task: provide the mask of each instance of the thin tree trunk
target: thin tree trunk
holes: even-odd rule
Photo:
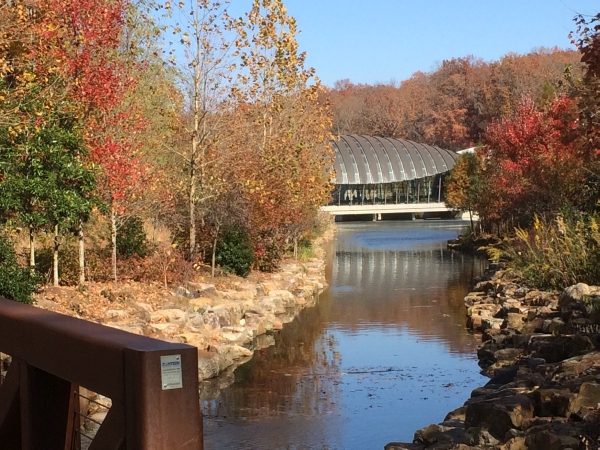
[[[213,242],[212,250],[211,271],[211,275],[214,279],[215,275],[216,259],[216,248],[219,234],[220,226],[217,224],[215,228],[215,234]]]
[[[59,283],[59,262],[58,258],[59,244],[59,227],[56,223],[54,231],[54,237],[53,260],[53,285],[58,287]]]
[[[211,268],[211,275],[214,279],[215,275],[216,257],[216,255],[217,237],[215,235],[215,237],[213,241],[212,253]]]
[[[298,259],[298,240],[297,236],[294,236],[293,240],[294,242],[294,258],[297,259]]]
[[[195,254],[196,240],[196,228],[195,205],[196,181],[195,168],[193,162],[190,165],[190,171],[189,202],[189,247],[189,259],[193,260]]]
[[[111,212],[111,232],[112,254],[112,259],[113,279],[116,284],[117,282],[117,234],[116,215],[116,211],[113,209]]]
[[[83,222],[81,219],[79,222],[78,238],[79,250],[79,283],[84,285],[85,281],[85,248],[84,235]]]
[[[29,233],[30,254],[30,266],[32,271],[35,265],[35,250],[34,237],[34,233],[32,228],[30,228]]]
[[[473,215],[471,210],[469,208],[469,215],[471,228],[471,232],[474,234],[476,234],[475,231],[473,219]]]

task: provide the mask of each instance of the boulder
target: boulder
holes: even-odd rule
[[[558,305],[560,308],[564,308],[568,307],[570,303],[577,303],[581,302],[584,297],[589,295],[593,292],[588,285],[584,283],[578,283],[578,284],[565,288],[560,295]]]
[[[490,433],[497,439],[502,439],[506,432],[513,428],[519,429],[523,420],[533,417],[534,409],[532,404],[528,396],[524,394],[517,395],[471,403],[467,408],[465,424],[466,428],[475,427],[480,427],[487,428]]]
[[[574,436],[558,434],[556,434],[548,430],[545,430],[528,435],[525,442],[528,449],[552,450],[556,450],[579,449],[582,443],[580,439]]]
[[[472,446],[488,446],[497,445],[500,441],[492,436],[487,429],[480,427],[470,427],[465,430],[462,438],[462,442],[467,445]]]
[[[567,417],[572,408],[572,404],[576,396],[570,392],[569,389],[536,389],[533,394],[534,407],[536,416],[549,417],[557,416],[562,417]]]
[[[423,450],[425,449],[425,445],[421,444],[410,443],[392,442],[385,445],[384,450]]]
[[[437,424],[433,424],[418,430],[415,432],[413,442],[417,444],[424,444],[425,446],[429,446],[438,442],[446,442],[450,443],[455,442],[461,442],[464,430],[461,428],[449,427]]]
[[[585,382],[581,384],[579,391],[571,405],[570,412],[577,413],[582,407],[595,408],[600,408],[600,384],[593,382]]]
[[[104,313],[104,320],[107,322],[115,322],[124,320],[128,319],[130,314],[127,310],[106,310]]]
[[[193,298],[206,297],[210,298],[214,300],[218,300],[222,298],[222,293],[218,292],[216,288],[213,284],[187,282],[188,289]]]

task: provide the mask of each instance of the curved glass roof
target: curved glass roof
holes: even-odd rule
[[[336,184],[369,184],[388,183],[412,180],[432,176],[449,171],[454,165],[458,155],[454,152],[436,147],[404,140],[356,135],[340,135],[338,140],[332,142],[333,147],[336,151],[336,158],[334,164],[336,175]]]

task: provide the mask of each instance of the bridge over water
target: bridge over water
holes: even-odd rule
[[[331,202],[322,209],[342,220],[347,216],[371,215],[374,219],[407,217],[414,217],[414,214],[422,214],[426,217],[438,216],[451,217],[457,213],[445,206],[445,176],[452,168],[458,155],[454,152],[436,147],[405,140],[357,135],[341,135],[333,144],[336,155],[334,166],[336,173],[336,183]]]

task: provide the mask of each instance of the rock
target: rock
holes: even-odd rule
[[[498,444],[500,441],[492,436],[485,428],[479,427],[472,427],[466,429],[463,435],[462,442],[467,445],[472,446],[489,446]]]
[[[198,333],[184,333],[177,335],[182,339],[184,343],[191,345],[203,350],[207,347],[208,341],[207,337],[202,334]]]
[[[285,290],[273,290],[268,293],[268,298],[271,298],[280,300],[283,307],[286,308],[293,308],[295,305],[295,298],[293,294],[289,291]]]
[[[522,304],[521,302],[515,299],[511,298],[509,298],[502,304],[502,308],[507,314],[510,313],[522,314],[526,309]]]
[[[247,289],[249,290],[243,290],[236,292],[231,293],[231,298],[236,301],[242,301],[251,300],[255,298],[256,296],[256,289],[252,290]]]
[[[545,359],[549,363],[559,362],[577,355],[594,350],[594,346],[588,336],[555,336],[545,337],[533,340],[528,346],[532,356]]]
[[[600,367],[600,352],[591,352],[584,355],[576,356],[563,361],[553,374],[552,381],[557,382],[575,378],[579,376],[584,372],[595,367]]]
[[[469,307],[481,302],[485,297],[487,295],[483,292],[471,292],[464,298],[464,302],[465,306]]]
[[[232,342],[246,343],[251,342],[253,337],[252,332],[244,327],[238,326],[227,326],[221,328],[221,335],[224,340]]]
[[[506,325],[508,328],[512,328],[520,331],[524,324],[526,317],[524,314],[512,312],[507,313],[506,321]]]
[[[505,322],[505,320],[504,319],[496,318],[484,318],[482,321],[482,327],[484,330],[489,328],[498,330],[502,328]]]
[[[550,322],[547,332],[551,334],[557,335],[566,332],[566,327],[565,323],[562,319],[557,317],[558,318],[553,318]]]
[[[215,330],[220,329],[221,326],[219,317],[212,311],[207,311],[203,316],[203,322],[207,328],[211,330]]]
[[[537,416],[550,417],[554,416],[567,417],[572,408],[572,403],[576,396],[567,389],[538,389],[533,392],[533,397],[535,408],[535,413]]]
[[[221,299],[222,294],[218,292],[213,284],[200,283],[196,283],[188,282],[188,287],[190,294],[194,296],[191,298],[207,297],[212,299],[217,300]]]
[[[108,310],[104,312],[104,320],[108,322],[113,322],[125,320],[130,316],[129,312],[125,310]]]
[[[384,450],[424,450],[425,446],[425,445],[422,444],[408,443],[392,442],[385,445]]]
[[[527,436],[525,443],[528,449],[555,450],[579,449],[581,445],[581,440],[576,437],[572,436],[555,434],[550,431],[544,430]]]
[[[272,282],[263,282],[257,285],[257,295],[260,297],[269,295],[270,292],[279,288]]]
[[[190,299],[198,297],[198,296],[197,292],[192,293],[187,289],[182,286],[178,286],[172,293],[173,295],[177,297],[181,297]]]
[[[579,391],[571,405],[570,412],[576,413],[583,407],[596,408],[600,408],[600,385],[595,382],[585,382],[581,384]]]
[[[500,439],[512,428],[519,428],[523,420],[529,418],[533,417],[534,408],[528,396],[523,394],[518,395],[472,403],[468,405],[466,415],[465,425],[468,429],[470,427],[489,426],[488,430],[495,438]]]
[[[190,299],[190,300],[188,304],[190,308],[194,311],[199,311],[204,312],[207,306],[208,307],[212,307],[214,304],[214,300],[208,297],[196,297],[198,298]]]
[[[523,354],[523,350],[516,348],[505,348],[494,352],[494,358],[496,361],[506,363],[506,364],[513,363]]]
[[[486,385],[486,386],[493,385],[503,385],[513,382],[518,372],[518,366],[514,365],[499,369],[494,372],[494,375]],[[506,349],[509,350],[517,350],[515,349]],[[495,353],[502,352],[500,351]]]
[[[507,440],[503,445],[499,447],[502,450],[527,450],[526,442],[526,438],[523,436],[516,436]]]
[[[459,428],[448,427],[436,424],[432,424],[415,432],[413,442],[417,444],[423,444],[427,446],[440,442],[461,442],[463,430]]]
[[[463,421],[465,420],[467,407],[466,406],[462,406],[450,412],[445,416],[444,421],[454,420],[457,419]]]
[[[151,323],[164,322],[182,324],[188,320],[188,316],[187,313],[179,309],[167,309],[163,310],[159,310],[151,313]]]
[[[565,288],[561,294],[559,298],[558,306],[561,308],[566,308],[569,304],[574,302],[576,303],[581,302],[584,296],[588,296],[593,292],[588,285],[584,283],[578,283],[578,284]]]
[[[258,304],[264,311],[269,312],[275,315],[281,315],[286,313],[285,308],[282,299],[278,297],[274,297],[268,296],[269,297],[264,297],[258,300]]]
[[[151,329],[155,332],[161,333],[163,336],[172,337],[180,332],[179,326],[169,323],[157,323],[150,325]]]

